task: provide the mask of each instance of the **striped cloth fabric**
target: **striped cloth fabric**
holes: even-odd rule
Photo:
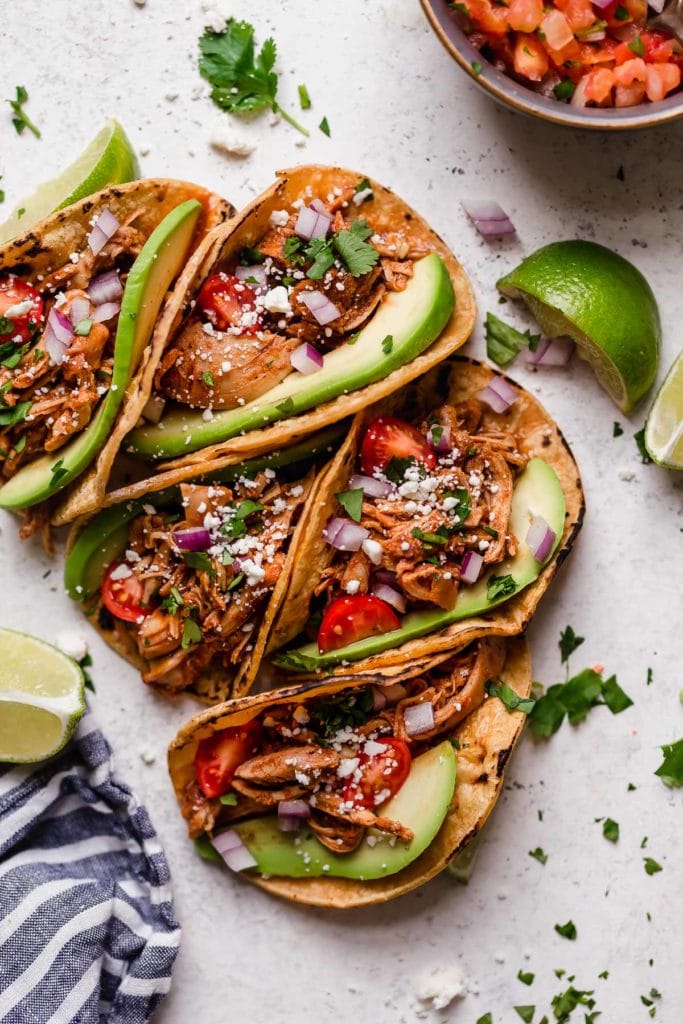
[[[167,862],[147,813],[127,787],[113,777],[110,746],[87,714],[80,724],[75,739],[62,755],[42,766],[0,766],[0,1021],[7,1024],[142,1024],[147,1021],[168,992],[181,931],[174,915]]]

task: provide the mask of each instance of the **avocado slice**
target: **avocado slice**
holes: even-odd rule
[[[325,356],[323,367],[314,374],[306,375],[293,371],[278,385],[257,399],[236,409],[215,412],[209,421],[204,420],[200,411],[178,407],[158,423],[141,426],[130,433],[126,443],[130,452],[146,460],[153,460],[179,456],[301,413],[379,380],[414,359],[438,338],[450,318],[455,305],[453,286],[445,264],[438,254],[431,253],[415,263],[413,276],[404,291],[389,293],[378,310],[352,343],[347,342]],[[385,352],[388,336],[392,339],[391,351]]]
[[[202,207],[197,200],[188,200],[171,211],[151,234],[129,272],[122,300],[114,348],[114,362],[111,386],[89,425],[59,451],[44,455],[20,469],[0,490],[0,507],[11,509],[26,508],[52,497],[82,473],[102,448],[110,433],[130,379],[150,339],[167,291],[186,262],[192,238]]]
[[[400,629],[371,637],[322,655],[314,642],[296,649],[284,652],[273,659],[274,663],[292,671],[313,671],[348,661],[356,661],[398,646],[408,641],[440,630],[457,621],[486,612],[512,597],[535,580],[543,568],[525,543],[531,516],[540,515],[555,533],[555,542],[546,562],[552,557],[560,542],[564,528],[565,504],[561,485],[553,469],[540,458],[532,458],[516,483],[513,494],[510,523],[512,533],[520,540],[517,554],[494,567],[474,585],[465,587],[459,591],[455,607],[451,610],[436,609],[412,612],[404,617]],[[491,599],[487,592],[487,581],[491,576],[504,577],[509,575],[514,580],[514,589]]]
[[[83,601],[97,593],[107,567],[124,552],[128,537],[128,522],[144,513],[144,501],[136,499],[124,502],[106,509],[90,520],[78,536],[65,561],[64,583],[68,595],[74,600]],[[267,468],[283,467],[313,458],[340,440],[345,430],[345,424],[336,424],[284,450],[251,459],[239,464],[193,478],[194,483],[227,483],[244,474],[250,475]],[[149,500],[158,509],[170,508],[180,500],[180,487],[173,486],[151,494]]]
[[[258,818],[236,824],[234,828],[257,862],[258,874],[296,878],[325,876],[367,880],[380,878],[397,873],[417,858],[430,844],[440,829],[452,803],[456,777],[456,761],[454,749],[449,741],[445,741],[415,759],[412,763],[408,778],[397,794],[381,808],[382,815],[402,823],[413,831],[414,837],[408,844],[371,828],[355,852],[343,855],[330,852],[305,827],[299,835],[279,831],[276,815]],[[368,834],[376,840],[373,846],[368,843]]]

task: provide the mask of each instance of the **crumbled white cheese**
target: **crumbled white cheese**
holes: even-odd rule
[[[269,290],[263,298],[263,305],[269,312],[278,313],[285,313],[291,311],[288,292],[285,286],[280,285]]]
[[[229,156],[248,157],[256,148],[256,142],[224,125],[219,125],[214,128],[209,138],[209,142],[212,148]]]
[[[23,316],[31,310],[33,306],[33,299],[28,299],[15,304],[4,311],[4,317],[9,320],[14,320],[15,318]]]
[[[352,200],[356,206],[360,206],[365,200],[373,197],[373,193],[371,188],[365,188],[355,193]]]
[[[360,762],[358,757],[354,757],[352,758],[342,758],[337,769],[337,774],[339,778],[348,778],[358,767]]]
[[[57,647],[64,653],[76,661],[80,661],[88,654],[88,645],[86,640],[78,633],[73,631],[66,630],[57,634],[56,643]]]
[[[273,210],[270,216],[270,224],[274,227],[286,225],[289,219],[289,213],[285,210]]]
[[[445,1008],[456,998],[463,998],[466,994],[466,990],[462,976],[459,970],[453,966],[438,966],[422,977],[417,984],[416,990],[418,998],[424,1002],[430,1002],[435,1010],[441,1010]]]
[[[109,578],[115,581],[126,579],[133,575],[132,570],[125,564],[123,563],[118,566],[110,573]]]
[[[353,595],[359,592],[360,586],[360,581],[353,579],[348,580],[344,586],[344,589],[347,594]]]
[[[368,538],[363,540],[361,546],[363,551],[374,565],[378,565],[381,563],[383,551],[382,545],[377,541]]]
[[[202,5],[202,10],[204,13],[204,23],[205,27],[209,28],[216,33],[221,33],[225,29],[227,21],[227,15],[220,11],[213,0],[206,0]]]

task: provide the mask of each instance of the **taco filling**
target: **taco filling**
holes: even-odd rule
[[[0,276],[0,472],[4,480],[10,479],[20,467],[44,452],[55,452],[90,422],[96,407],[110,387],[119,310],[128,272],[147,239],[136,227],[136,220],[144,213],[143,207],[131,213],[121,224],[106,207],[95,220],[85,250],[72,253],[62,265],[32,279],[12,273]]]
[[[414,261],[429,253],[428,241],[392,227],[373,227],[363,215],[363,204],[374,196],[366,178],[353,187],[335,188],[324,196],[314,196],[311,188],[288,206],[271,211],[266,231],[205,281],[190,314],[165,354],[155,379],[159,395],[179,403],[202,409],[232,409],[261,397],[295,371],[313,375],[321,369],[325,354],[354,338],[381,305],[386,293],[404,291],[413,274]]]
[[[444,404],[416,425],[385,415],[368,425],[362,440],[355,474],[348,481],[348,490],[336,494],[337,512],[328,522],[323,533],[324,543],[333,551],[331,562],[322,574],[315,593],[323,598],[324,606],[317,637],[319,652],[330,652],[371,635],[400,629],[403,614],[424,608],[454,609],[461,588],[475,584],[481,573],[516,555],[518,540],[510,526],[514,480],[528,462],[512,429],[488,429],[482,426],[484,403],[473,398],[461,404]]]
[[[178,692],[195,684],[205,672],[233,672],[250,656],[266,605],[283,570],[290,537],[312,483],[312,473],[292,483],[280,482],[274,469],[267,468],[259,473],[241,475],[229,484],[180,484],[178,499],[170,505],[150,494],[144,504],[133,503],[139,514],[129,519],[121,556],[109,564],[102,578],[100,620],[103,627],[125,635],[143,664],[142,680],[168,692]]]
[[[276,698],[245,724],[220,728],[212,735],[199,741],[194,759],[194,778],[186,784],[182,797],[182,811],[193,839],[210,832],[212,843],[232,868],[255,868],[271,874],[342,874],[353,878],[355,862],[365,879],[399,870],[422,852],[439,829],[452,804],[455,782],[453,749],[448,739],[457,725],[486,699],[486,681],[498,677],[505,660],[505,647],[500,639],[483,640],[414,677],[400,682],[377,679],[372,682],[330,692],[318,687],[314,695],[294,701]],[[417,814],[407,798],[423,766],[431,762],[434,773],[446,775],[443,793],[433,776],[434,789]],[[275,852],[264,839],[274,821],[288,856]],[[277,815],[263,820],[263,830],[259,831],[259,815]],[[403,805],[407,819],[400,818]]]

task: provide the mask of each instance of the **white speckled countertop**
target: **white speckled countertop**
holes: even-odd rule
[[[186,840],[165,770],[165,747],[192,704],[168,704],[145,690],[131,668],[90,635],[97,694],[91,703],[115,750],[119,769],[148,805],[169,857],[184,934],[171,995],[156,1019],[162,1024],[295,1021],[299,1024],[359,1020],[382,1024],[414,1021],[418,1015],[470,1024],[490,1010],[495,1024],[519,1022],[513,1005],[536,1004],[536,1024],[565,985],[553,972],[564,968],[580,989],[595,989],[600,1024],[645,1024],[650,1018],[639,997],[658,988],[656,1022],[678,1024],[683,1018],[683,979],[680,956],[682,792],[667,790],[653,774],[660,761],[659,745],[683,736],[681,653],[681,477],[641,463],[631,435],[642,425],[646,409],[620,416],[582,363],[568,372],[512,369],[512,374],[538,394],[564,430],[582,469],[589,507],[583,534],[530,629],[536,678],[549,684],[561,678],[557,637],[568,622],[587,639],[571,660],[574,670],[601,660],[636,702],[617,718],[597,708],[579,728],[567,726],[542,746],[525,737],[511,766],[469,888],[444,877],[387,907],[340,914],[286,906],[198,860]],[[42,140],[14,134],[6,107],[0,118],[0,171],[7,209],[29,187],[70,161],[109,114],[120,118],[141,153],[144,174],[194,178],[241,205],[271,181],[273,169],[303,161],[340,162],[367,172],[394,188],[421,211],[454,249],[473,279],[481,309],[494,308],[496,277],[540,244],[563,237],[595,238],[634,260],[654,285],[664,321],[663,373],[680,346],[683,299],[681,275],[683,124],[633,136],[569,133],[498,109],[467,80],[433,38],[416,0],[271,0],[258,3],[234,0],[229,11],[254,21],[260,39],[272,30],[280,47],[281,102],[297,112],[296,84],[306,81],[315,106],[304,118],[313,131],[304,147],[295,131],[265,114],[246,129],[259,143],[248,160],[222,158],[207,145],[214,124],[231,120],[213,107],[196,69],[196,43],[204,20],[198,3],[175,0],[90,0],[86,3],[24,1],[4,6],[0,58],[3,98],[20,82],[29,89],[29,113],[43,130]],[[51,562],[34,543],[19,544],[11,516],[1,516],[2,623],[54,640],[60,628],[88,629],[62,590],[59,560]],[[519,242],[486,245],[459,209],[459,197],[497,197],[518,226]],[[415,987],[426,970],[451,964],[459,967],[471,991],[441,1014],[416,1001]],[[601,815],[618,820],[622,836],[615,846],[602,837]],[[552,926],[573,918],[577,941],[560,938]],[[663,864],[663,871],[649,878],[642,864],[647,853]],[[484,354],[481,324],[467,351]],[[520,968],[537,974],[529,988],[515,979]],[[527,855],[538,845],[549,855],[545,867]],[[315,128],[324,114],[330,122],[330,140]],[[615,419],[624,427],[623,437],[611,436]],[[508,304],[503,315],[525,322]],[[571,1020],[583,1024],[582,1007]]]

